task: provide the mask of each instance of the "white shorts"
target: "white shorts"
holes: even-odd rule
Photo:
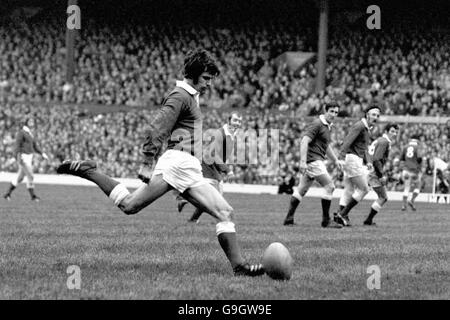
[[[328,172],[324,161],[322,160],[317,160],[307,164],[306,175],[310,177],[311,178],[315,178],[315,177],[327,174],[328,176]]]
[[[22,152],[21,157],[22,162],[23,160],[23,164],[29,168],[33,167],[32,166],[32,164],[33,154],[23,154]]]
[[[404,169],[402,172],[402,179],[405,181],[410,179],[413,182],[417,182],[421,180],[421,174],[419,173],[414,172],[407,169]]]
[[[163,153],[163,154],[158,160],[154,169],[153,176],[161,174],[163,175],[163,180],[181,193],[183,193],[186,189],[199,186],[207,183],[203,177],[200,161],[193,156],[183,151],[170,149]]]
[[[363,159],[353,154],[346,154],[344,168],[344,176],[348,177],[349,178],[360,176],[367,176],[368,172],[367,168],[363,165]]]

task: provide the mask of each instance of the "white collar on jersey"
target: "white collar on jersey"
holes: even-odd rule
[[[23,128],[21,128],[31,136],[33,137],[33,136],[30,129],[26,126],[23,126]]]
[[[324,115],[322,114],[323,115],[319,115],[319,118],[321,122],[325,125],[326,125],[330,128],[331,128],[333,124],[332,123],[328,123],[327,120],[326,120]]]
[[[176,82],[176,86],[184,89],[190,94],[194,96],[200,93],[185,81],[181,81],[177,80]]]
[[[363,118],[361,120],[365,127],[369,130],[370,130],[370,128],[368,124],[367,119]]]
[[[412,140],[408,143],[411,145],[418,145],[418,140],[414,139],[410,139]]]
[[[382,136],[387,140],[390,145],[392,142],[389,138],[389,137],[385,132]]]
[[[233,132],[235,133],[231,133],[231,130],[230,132],[228,124],[225,124],[223,127],[224,131],[226,136],[229,136],[234,139],[236,134],[236,131]]]

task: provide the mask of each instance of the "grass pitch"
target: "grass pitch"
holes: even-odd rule
[[[197,225],[185,223],[194,208],[188,204],[181,215],[177,213],[175,201],[171,195],[165,196],[135,216],[124,216],[97,188],[37,185],[36,192],[43,200],[39,203],[32,203],[23,185],[13,195],[11,202],[0,201],[0,299],[277,299],[450,299],[450,206],[419,203],[417,212],[401,213],[399,202],[390,202],[375,220],[379,226],[374,228],[363,227],[362,222],[369,210],[370,202],[364,202],[352,211],[354,227],[337,230],[320,228],[321,211],[319,199],[307,198],[297,211],[296,220],[300,225],[295,227],[281,227],[289,201],[289,196],[226,194],[236,213],[237,232],[244,255],[252,262],[259,262],[266,247],[272,242],[279,241],[288,247],[294,259],[294,271],[292,279],[287,282],[275,281],[266,276],[255,278],[234,277],[229,264],[221,250],[216,237],[214,220],[205,214]],[[72,265],[80,266],[81,273],[81,290],[68,290],[67,285],[67,268]],[[378,264],[381,272],[380,289],[369,290],[367,267]],[[6,189],[7,184],[0,184],[0,190]],[[337,207],[337,200],[333,200],[332,208]]]

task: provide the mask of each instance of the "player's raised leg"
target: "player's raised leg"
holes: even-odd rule
[[[295,211],[302,200],[304,195],[305,195],[311,186],[315,179],[309,177],[307,174],[302,174],[300,178],[300,182],[298,188],[295,188],[290,200],[289,208],[283,224],[289,226],[295,225],[294,220]]]
[[[261,264],[253,265],[248,264],[242,256],[240,248],[237,241],[235,226],[233,222],[233,209],[223,197],[218,190],[208,183],[205,183],[200,185],[189,188],[184,193],[185,198],[197,207],[202,209],[210,214],[219,221],[216,226],[216,232],[219,243],[226,255],[234,271],[235,275],[256,276],[264,274],[264,270]]]
[[[163,180],[162,175],[157,175],[153,176],[149,184],[144,184],[132,193],[129,192],[125,185],[122,184],[97,170],[97,166],[95,162],[90,160],[79,160],[77,161],[66,161],[57,168],[57,173],[62,174],[69,174],[81,177],[95,183],[125,214],[135,214],[171,189],[172,188],[167,182]]]
[[[376,193],[378,197],[379,198],[372,203],[370,212],[368,216],[364,222],[364,225],[368,225],[373,226],[377,225],[373,221],[373,220],[376,215],[381,209],[383,206],[388,200],[387,194],[386,190],[384,186],[376,186],[378,187],[373,187],[373,189]]]

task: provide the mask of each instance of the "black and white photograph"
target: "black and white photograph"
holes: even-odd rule
[[[124,0],[0,0],[0,300],[171,300],[164,312],[184,319],[270,317],[281,314],[277,302],[323,300],[450,300],[450,2],[443,0],[415,1],[383,0]]]

